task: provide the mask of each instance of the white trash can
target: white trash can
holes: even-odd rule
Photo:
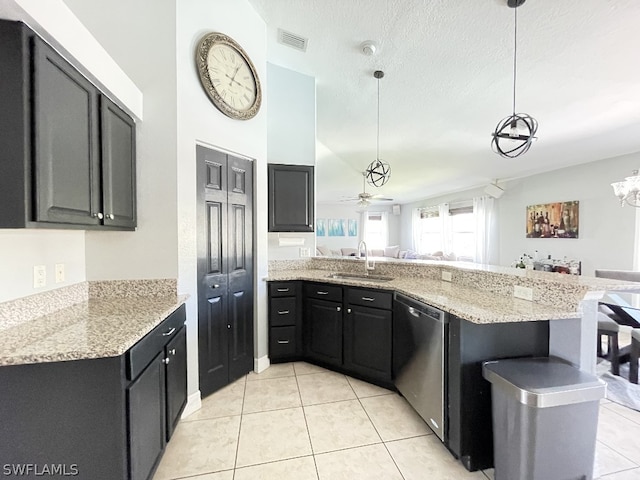
[[[495,480],[592,480],[600,399],[605,398],[606,384],[593,375],[588,374],[559,359],[551,357],[509,359],[485,362],[483,366],[483,375],[491,384]]]

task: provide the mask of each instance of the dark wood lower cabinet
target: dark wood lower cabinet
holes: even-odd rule
[[[345,369],[369,378],[387,382],[391,382],[392,350],[392,312],[388,310],[358,306],[348,305],[344,328],[344,365]]]
[[[312,298],[307,300],[305,304],[305,341],[305,357],[333,366],[341,367],[343,362],[343,316],[341,303]]]
[[[3,472],[26,465],[54,465],[57,470],[78,478],[96,480],[150,480],[186,401],[186,378],[185,309],[183,305],[124,355],[116,357],[9,366],[0,366],[0,423],[2,430],[0,437],[0,456]],[[22,478],[43,478],[32,471],[30,475],[13,475]]]
[[[128,389],[129,435],[130,442],[129,459],[131,480],[146,480],[158,462],[165,446],[166,440],[165,430],[166,406],[166,400],[164,352],[158,354],[140,376],[132,383]]]

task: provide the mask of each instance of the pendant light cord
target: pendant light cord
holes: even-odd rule
[[[513,78],[513,116],[515,116],[516,102],[516,82],[517,70],[516,66],[517,58],[517,13],[518,5],[514,9],[514,55]]]
[[[377,145],[376,160],[379,160],[379,140],[380,134],[379,136],[380,128],[380,103],[379,99],[380,89],[380,78],[377,78]]]

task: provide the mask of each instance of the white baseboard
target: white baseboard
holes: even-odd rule
[[[187,403],[180,418],[184,419],[195,412],[200,409],[202,405],[201,398],[201,393],[199,390],[194,393],[188,396]]]
[[[256,373],[260,373],[265,370],[270,366],[270,362],[269,358],[266,354],[265,356],[258,358],[254,358],[254,370]]]

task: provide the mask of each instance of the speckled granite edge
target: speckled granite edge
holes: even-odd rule
[[[165,297],[177,294],[177,279],[144,279],[142,280],[125,280],[89,281],[89,298],[99,298],[122,297],[126,298],[135,297]]]
[[[374,259],[376,263],[374,273],[387,276],[431,280],[441,280],[443,271],[451,272],[452,284],[479,290],[506,297],[513,297],[514,285],[533,289],[533,302],[554,307],[578,310],[583,299],[588,291],[594,291],[638,289],[640,284],[631,282],[584,276],[579,276],[490,265],[484,265],[465,262],[430,261],[414,261],[387,259]],[[364,261],[353,258],[326,258],[314,257],[306,263],[308,269],[355,273],[364,272]]]
[[[13,327],[32,320],[87,301],[91,298],[102,298],[165,297],[177,296],[177,279],[145,279],[143,280],[119,280],[83,282],[9,301],[0,303],[0,331]]]
[[[80,283],[24,297],[18,299],[0,303],[0,331],[29,321],[35,318],[50,314],[57,311],[88,300],[89,295],[88,282],[82,282]]]
[[[268,270],[271,271],[298,270],[301,270],[311,268],[310,265],[312,259],[307,259],[283,260],[272,260],[268,262]]]

